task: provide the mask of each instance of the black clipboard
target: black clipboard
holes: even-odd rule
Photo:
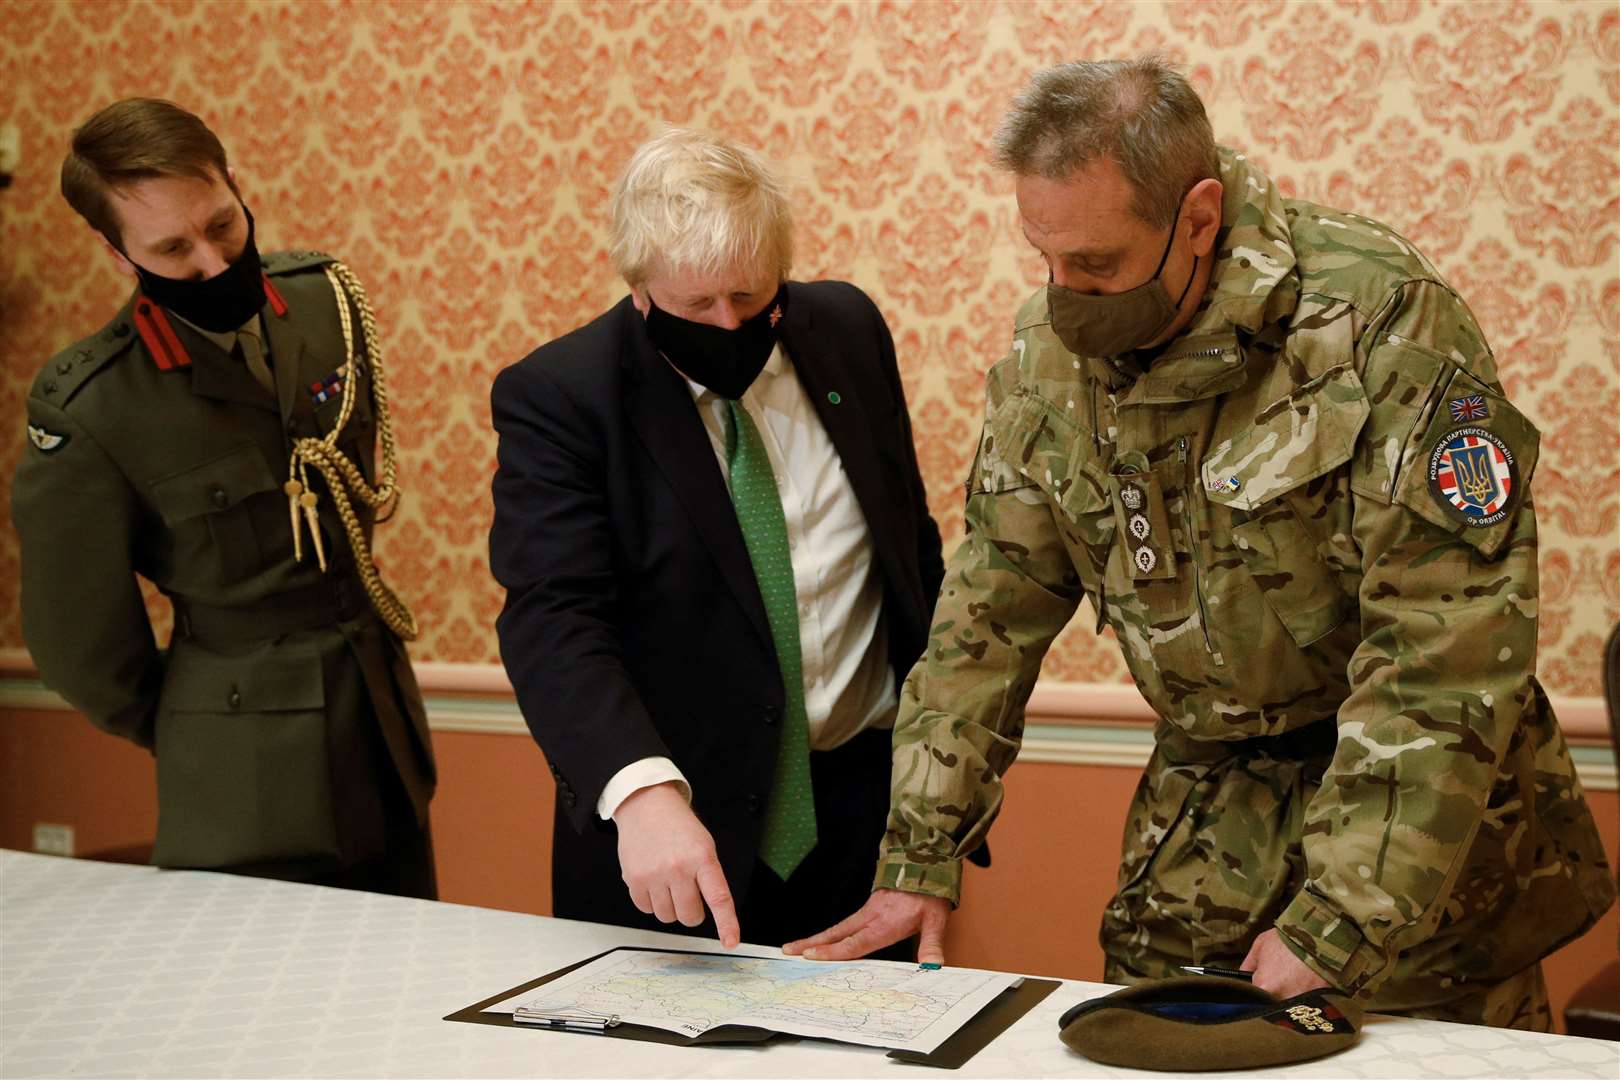
[[[1058,981],[1026,977],[1019,986],[1004,991],[934,1051],[928,1054],[902,1050],[889,1050],[886,1056],[902,1063],[949,1069],[958,1069],[1061,985]],[[736,1025],[718,1026],[696,1036],[685,1036],[657,1028],[621,1022],[601,1032],[584,1033],[591,1037],[623,1038],[676,1046],[740,1047],[760,1045],[778,1038],[810,1038],[766,1029]],[[694,950],[679,950],[620,946],[597,954],[497,994],[443,1017],[445,1021],[556,1031],[541,1025],[520,1024],[508,1014],[484,1012],[491,1006],[541,986],[612,953],[622,951],[718,956],[732,955]]]

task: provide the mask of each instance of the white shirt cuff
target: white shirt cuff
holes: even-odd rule
[[[668,757],[652,757],[635,761],[618,771],[604,787],[597,803],[597,815],[604,820],[610,819],[623,801],[638,790],[672,781],[676,783],[687,802],[691,802],[691,789],[685,777]]]

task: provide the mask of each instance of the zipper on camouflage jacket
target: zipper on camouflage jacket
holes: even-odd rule
[[[1178,459],[1183,468],[1182,478],[1183,490],[1184,519],[1193,569],[1194,588],[1198,606],[1201,630],[1206,648],[1217,668],[1224,666],[1224,658],[1221,652],[1214,647],[1209,626],[1208,612],[1203,591],[1200,552],[1200,544],[1193,511],[1194,491],[1187,467],[1189,460],[1187,436],[1180,436],[1178,443]]]

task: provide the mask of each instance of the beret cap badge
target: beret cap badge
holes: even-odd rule
[[[1348,1047],[1358,1038],[1362,1011],[1349,995],[1327,988],[1282,1000],[1247,982],[1235,979],[1194,975],[1143,983],[1082,1003],[1065,1012],[1059,1022],[1061,1040],[1073,1050],[1101,1064],[1172,1072],[1254,1068],[1312,1060]]]

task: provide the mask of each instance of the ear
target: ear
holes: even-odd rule
[[[1222,223],[1223,186],[1218,179],[1206,178],[1193,187],[1187,197],[1187,217],[1190,227],[1190,240],[1194,254],[1202,258],[1211,253]]]
[[[650,311],[650,298],[644,283],[639,285],[631,285],[630,290],[633,304],[645,319]]]
[[[133,264],[103,233],[93,230],[95,235],[107,253],[113,260],[118,272],[123,275],[132,278],[136,277],[136,271]]]

